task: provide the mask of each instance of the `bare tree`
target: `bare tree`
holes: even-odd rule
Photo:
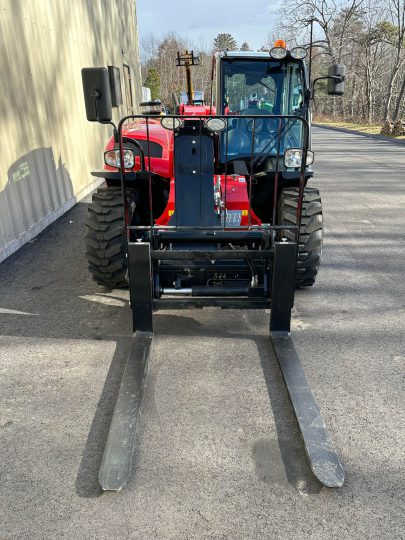
[[[389,119],[393,96],[394,85],[398,76],[399,72],[405,61],[404,49],[405,45],[404,39],[405,35],[405,0],[388,0],[389,11],[391,18],[391,27],[389,27],[387,23],[387,41],[395,50],[395,57],[388,84],[385,109],[384,110],[384,121]],[[398,110],[395,111],[395,116],[399,115],[400,99],[399,101]]]
[[[405,76],[403,76],[403,78],[400,90],[398,95],[397,102],[393,116],[394,121],[398,120],[401,116],[402,106],[403,99],[405,94]]]
[[[299,45],[308,47],[311,20],[313,25],[312,78],[324,75],[331,62],[345,63],[347,67],[346,92],[344,98],[337,100],[327,95],[326,84],[320,83],[316,95],[315,110],[317,114],[338,119],[347,119],[371,123],[382,122],[388,118],[399,119],[404,112],[405,100],[405,0],[285,0],[280,12],[279,21],[268,35],[261,50],[269,52],[277,38],[286,39],[289,48]],[[185,89],[184,71],[175,67],[176,50],[193,50],[200,53],[200,66],[193,69],[194,88],[205,92],[205,96],[209,96],[212,61],[210,42],[191,43],[172,32],[158,38],[153,35],[146,36],[141,43],[144,80],[152,66],[160,77],[160,97],[165,104],[170,104],[172,91],[177,93]],[[216,36],[213,46],[214,51],[238,48],[232,34],[221,33]],[[240,50],[249,50],[248,41],[243,41]]]
[[[148,63],[157,57],[158,51],[159,41],[153,33],[149,33],[143,37],[140,42],[140,49],[141,61],[143,65],[149,64]]]
[[[163,103],[167,104],[171,103],[172,95],[173,91],[179,94],[181,90],[185,90],[186,86],[185,79],[184,68],[176,67],[176,60],[177,52],[187,49],[187,43],[175,34],[169,32],[159,44],[158,49],[158,55],[157,66],[161,82],[161,99]]]
[[[163,104],[170,107],[172,104],[172,93],[180,94],[180,92],[186,90],[185,72],[184,68],[176,66],[177,50],[181,53],[186,50],[192,50],[199,54],[200,60],[200,64],[192,69],[192,77],[194,90],[202,90],[207,99],[210,93],[211,80],[212,54],[201,49],[206,49],[210,46],[201,39],[195,43],[185,40],[172,32],[170,32],[159,39],[152,35],[147,36],[142,42],[142,58],[147,59],[142,68],[143,80],[148,80],[149,84],[154,86],[154,98],[158,92],[159,96]]]

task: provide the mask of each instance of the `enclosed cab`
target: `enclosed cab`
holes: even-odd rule
[[[216,96],[217,114],[222,115],[236,115],[242,118],[234,118],[229,122],[228,131],[221,136],[220,147],[220,162],[232,172],[238,173],[243,171],[247,175],[252,176],[252,208],[263,222],[271,222],[273,213],[273,196],[275,175],[278,171],[279,194],[284,187],[298,187],[300,163],[294,150],[302,147],[304,134],[302,121],[298,121],[298,117],[304,118],[310,124],[310,93],[306,66],[303,59],[306,54],[306,49],[296,48],[289,52],[284,47],[276,47],[270,52],[225,52],[217,55],[216,64]],[[313,153],[308,151],[307,162],[306,180],[313,174],[309,166],[313,159]],[[280,115],[289,117],[280,120]]]

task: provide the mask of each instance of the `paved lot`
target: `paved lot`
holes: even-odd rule
[[[67,538],[202,539],[405,538],[405,278],[405,148],[389,143],[317,128],[314,135],[317,175],[314,184],[321,188],[325,206],[326,233],[323,264],[315,289],[297,292],[293,334],[297,348],[346,470],[346,485],[340,490],[321,489],[311,475],[283,384],[267,339],[268,313],[207,310],[156,314],[156,334],[139,431],[135,470],[129,483],[120,494],[100,494],[97,473],[129,344],[130,316],[125,292],[106,290],[91,282],[85,268],[83,230],[87,204],[80,204],[31,244],[0,265],[0,538]]]

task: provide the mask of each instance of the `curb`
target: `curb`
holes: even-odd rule
[[[405,145],[405,140],[399,140],[388,136],[376,134],[371,134],[358,131],[346,128],[338,127],[331,126],[317,123],[312,123],[313,126],[331,130],[358,135],[377,140],[381,140],[390,142],[396,144],[401,145]]]

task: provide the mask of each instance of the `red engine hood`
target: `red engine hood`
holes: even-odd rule
[[[148,121],[148,128],[145,119],[136,120],[126,125],[122,132],[122,136],[138,140],[147,140],[147,134],[149,129],[149,141],[155,143],[162,147],[162,158],[151,157],[150,162],[151,171],[156,173],[165,178],[171,178],[173,175],[173,132],[162,127],[159,120],[152,119]],[[111,150],[114,146],[113,135],[108,142],[106,147],[106,151]],[[105,165],[104,169],[111,170],[117,170],[113,168]],[[145,151],[146,166],[148,164],[147,151]],[[140,160],[137,158],[138,169],[140,166]]]

